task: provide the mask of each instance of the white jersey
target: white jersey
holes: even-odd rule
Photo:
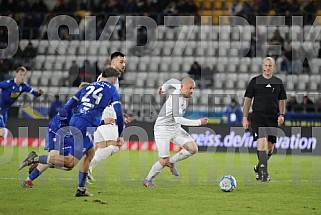
[[[180,81],[179,84],[176,81],[175,85],[171,85],[170,81],[176,80],[177,81],[176,79],[172,79],[162,85],[162,87],[165,92],[168,88],[169,87],[163,85],[169,85],[173,86],[177,89],[176,90],[170,94],[170,95],[163,106],[156,120],[155,125],[154,127],[163,126],[175,126],[175,127],[183,125],[192,126],[197,126],[201,125],[201,121],[199,120],[190,120],[183,117],[186,111],[188,103],[188,98],[186,98],[181,94],[180,89]]]
[[[116,113],[112,105],[107,106],[104,110],[102,115],[102,119],[109,118],[117,119]],[[119,81],[117,77],[115,84],[114,85],[116,88],[118,92],[119,89]],[[102,76],[102,74],[100,74],[97,79],[96,81],[98,82]]]
[[[117,91],[119,91],[119,79],[117,78],[115,83],[114,86],[115,86]]]
[[[113,106],[111,105],[107,106],[104,110],[102,115],[102,119],[111,118],[115,119],[116,121],[117,117],[117,116]]]

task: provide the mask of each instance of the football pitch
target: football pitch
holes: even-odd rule
[[[74,197],[77,187],[79,163],[72,171],[67,172],[54,169],[49,169],[34,182],[34,189],[21,188],[20,181],[27,176],[28,168],[18,171],[18,164],[27,155],[29,151],[34,150],[41,154],[45,153],[42,149],[22,147],[6,147],[0,146],[0,215],[15,214],[130,214],[249,214],[321,214],[321,156],[291,155],[273,155],[269,163],[269,172],[272,180],[268,183],[256,182],[253,170],[256,160],[256,154],[238,153],[201,152],[192,157],[177,164],[182,176],[176,177],[171,175],[169,169],[165,168],[161,174],[155,179],[156,189],[146,189],[142,184],[144,178],[157,158],[157,152],[139,151],[121,151],[109,158],[94,169],[95,183],[87,185],[88,190],[93,193],[93,197],[80,198]],[[233,192],[227,193],[222,192],[218,186],[218,179],[224,175],[233,175],[237,181],[237,187]]]

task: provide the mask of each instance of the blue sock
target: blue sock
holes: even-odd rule
[[[85,187],[88,173],[86,173],[79,171],[78,178],[79,182],[78,180],[78,187]]]
[[[47,163],[48,157],[48,155],[42,155],[38,156],[38,159],[39,163],[43,164],[47,164],[48,162]]]
[[[38,177],[39,177],[40,173],[41,174],[39,170],[36,168],[30,173],[29,177],[31,181],[32,179],[32,181]]]

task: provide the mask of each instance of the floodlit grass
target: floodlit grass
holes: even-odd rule
[[[67,172],[54,169],[50,169],[34,181],[35,188],[31,189],[23,189],[20,185],[21,180],[27,176],[28,168],[18,171],[17,167],[19,163],[31,150],[35,150],[40,154],[46,153],[41,149],[18,147],[0,147],[0,214],[137,214],[257,214],[321,214],[321,156],[294,156],[276,155],[271,158],[270,162],[269,171],[272,181],[268,183],[256,182],[253,171],[253,167],[256,162],[256,154],[238,153],[200,153],[177,164],[181,177],[172,176],[167,167],[155,180],[158,189],[147,189],[142,186],[143,179],[157,158],[157,152],[137,151],[122,151],[109,158],[94,170],[95,183],[87,186],[88,190],[93,193],[95,197],[81,198],[73,197],[77,188],[79,163],[74,170]],[[237,179],[237,187],[232,193],[223,193],[218,187],[218,179],[225,174],[232,174]]]

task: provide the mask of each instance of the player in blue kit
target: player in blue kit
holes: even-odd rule
[[[73,154],[73,148],[74,144],[73,137],[69,128],[69,122],[71,115],[67,117],[61,117],[58,113],[49,123],[47,133],[44,149],[48,151],[50,156],[54,156],[61,155],[68,156],[69,154]],[[68,168],[64,168],[47,164],[43,164],[35,163],[30,167],[29,172],[29,176],[21,182],[21,186],[25,188],[33,188],[33,181],[36,179],[45,171],[50,167],[54,167],[59,169],[68,170]],[[79,89],[81,89],[89,84],[88,82],[83,82],[79,85]],[[31,154],[35,154],[33,151]]]
[[[76,93],[73,97],[64,107],[60,113],[60,117],[65,118],[67,122],[73,108],[77,107],[68,124],[73,128],[70,131],[74,141],[73,155],[69,154],[68,156],[58,155],[54,156],[46,155],[37,156],[36,152],[31,152],[25,160],[19,165],[19,170],[34,163],[48,164],[71,169],[78,163],[81,158],[85,155],[84,159],[80,167],[78,178],[79,180],[76,196],[91,196],[90,192],[87,192],[85,187],[89,166],[90,163],[95,153],[92,140],[94,128],[104,123],[101,119],[102,113],[106,106],[110,104],[113,104],[117,117],[118,132],[120,137],[117,141],[123,141],[122,137],[124,122],[121,105],[118,92],[113,85],[116,81],[119,74],[117,70],[110,67],[104,70],[100,81],[88,85]]]
[[[19,67],[16,71],[15,78],[13,79],[7,80],[0,82],[1,95],[0,106],[0,139],[4,137],[5,137],[6,130],[5,132],[5,126],[7,119],[7,115],[9,110],[12,105],[18,98],[21,94],[25,92],[30,93],[37,97],[41,96],[44,92],[41,88],[37,91],[33,90],[28,84],[24,82],[27,74],[27,69],[24,67]]]

